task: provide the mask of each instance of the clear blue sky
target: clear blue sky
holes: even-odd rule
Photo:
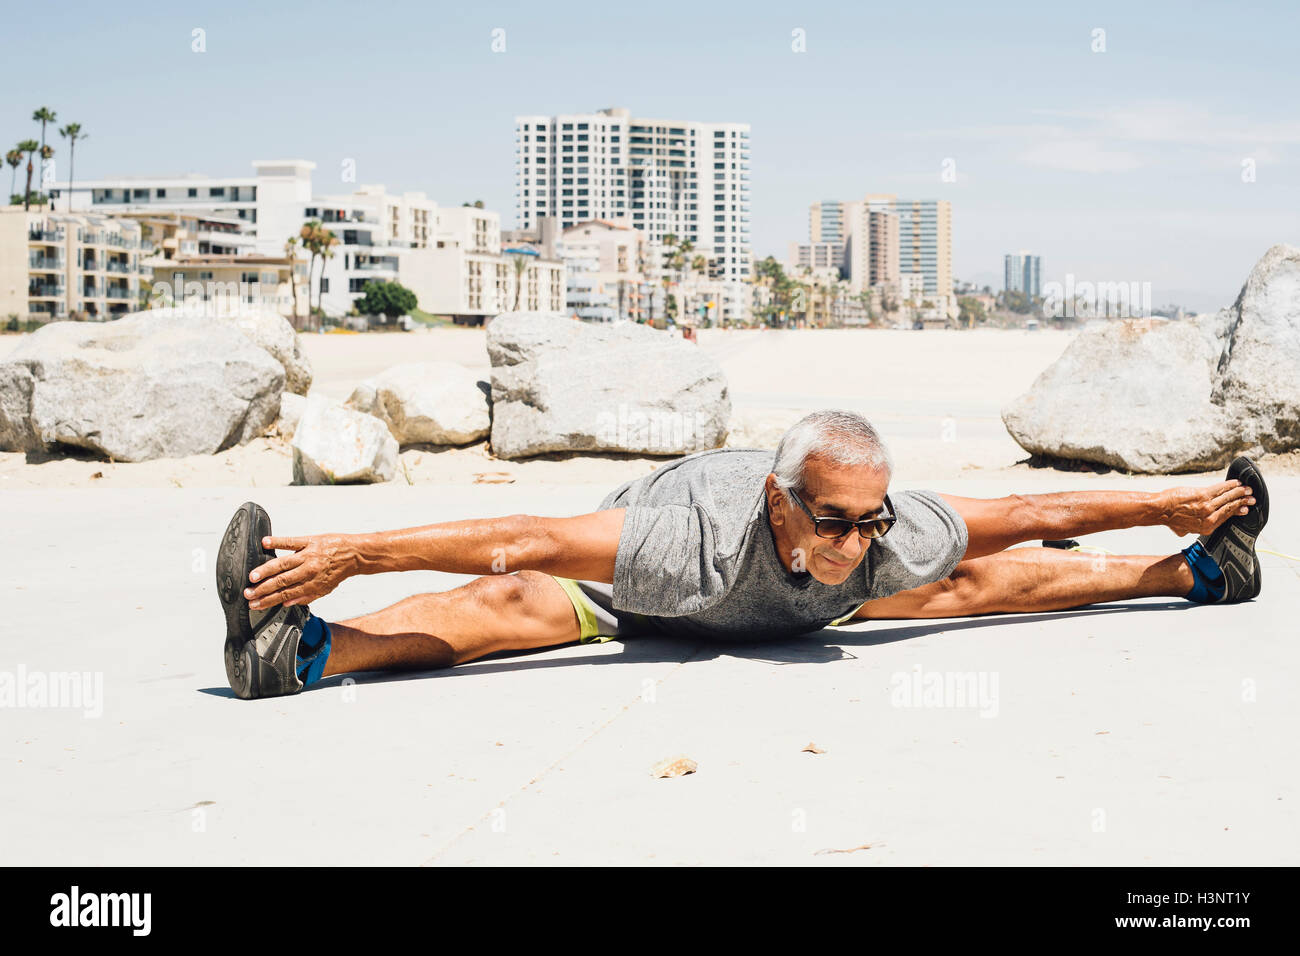
[[[1253,262],[1275,241],[1300,242],[1300,68],[1296,63],[1300,3],[1267,3],[972,3],[531,3],[83,3],[7,5],[0,34],[0,146],[33,134],[30,112],[43,104],[82,124],[91,137],[78,147],[77,178],[159,172],[248,173],[255,158],[303,157],[317,161],[316,189],[335,192],[342,160],[356,159],[359,181],[424,191],[445,205],[481,198],[513,225],[513,116],[625,106],[635,115],[751,123],[755,254],[784,256],[787,241],[806,238],[810,202],[880,192],[953,201],[955,275],[1000,285],[1002,253],[1027,247],[1043,256],[1043,280],[1151,281],[1154,300],[1207,309],[1231,302]],[[192,29],[206,30],[206,53],[191,52]],[[505,29],[506,52],[491,52],[492,29]],[[806,30],[806,53],[792,52],[792,30]],[[940,181],[946,158],[954,160],[957,182]],[[1242,183],[1244,159],[1255,161],[1256,182]],[[1105,53],[1091,52],[1096,28],[1105,30]],[[61,177],[67,148],[55,137]]]

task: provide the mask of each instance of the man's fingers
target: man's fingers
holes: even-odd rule
[[[266,580],[251,591],[250,601],[261,603],[282,603],[283,593],[286,589],[310,579],[312,575],[308,568],[300,566]]]
[[[306,537],[283,537],[267,536],[262,539],[264,548],[275,550],[287,550],[298,551],[308,546],[310,539]]]
[[[250,572],[250,582],[263,581],[296,567],[304,561],[301,555],[295,552],[266,562]]]

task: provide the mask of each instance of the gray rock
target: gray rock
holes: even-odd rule
[[[385,424],[377,418],[320,398],[309,398],[295,431],[293,441],[293,483],[300,485],[371,483],[392,480],[396,473],[399,446]]]
[[[211,322],[229,322],[240,330],[252,343],[265,350],[283,366],[286,379],[285,391],[304,396],[308,393],[313,376],[311,365],[303,349],[297,332],[286,318],[274,310],[250,305],[241,311],[207,318]],[[148,310],[156,318],[177,317],[192,317],[183,306]]]
[[[449,362],[423,362],[395,366],[360,384],[347,401],[346,406],[373,415],[386,423],[394,437],[403,445],[418,443],[464,445],[487,437],[490,427],[489,405],[486,393],[478,387],[479,376],[460,365]]]
[[[719,366],[695,344],[645,326],[629,323],[587,324],[553,313],[519,313],[497,315],[487,327],[487,347],[492,367],[492,453],[508,460],[550,452],[599,451],[676,456],[721,446],[726,438],[731,408],[725,376]]]
[[[303,396],[288,392],[282,393],[279,415],[276,425],[279,434],[286,439],[292,439],[307,404],[307,399]]]
[[[45,451],[60,445],[79,447],[123,462],[214,453],[258,436],[275,420],[285,379],[283,367],[230,324],[147,312],[104,323],[59,322],[48,324],[25,339],[0,366],[0,448],[13,451]]]
[[[1215,470],[1226,465],[1237,454],[1287,451],[1300,446],[1300,248],[1277,244],[1256,265],[1234,304],[1218,313],[1178,322],[1155,319],[1115,320],[1083,330],[1031,388],[1003,409],[1003,421],[1013,438],[1032,454],[1106,465],[1131,472],[1156,473]]]

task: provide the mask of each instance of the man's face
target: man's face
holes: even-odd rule
[[[806,571],[822,583],[832,585],[843,583],[862,561],[871,542],[854,530],[839,538],[829,539],[816,536],[814,522],[805,511],[781,492],[773,475],[769,474],[766,485],[770,522],[782,563],[791,571]],[[836,465],[811,455],[804,466],[804,490],[797,494],[814,516],[860,520],[886,511],[884,496],[888,489],[888,470],[857,466]]]

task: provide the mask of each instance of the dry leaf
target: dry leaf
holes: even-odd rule
[[[860,850],[868,850],[876,846],[884,846],[883,842],[876,844],[864,844],[856,847],[844,849],[824,849],[816,851],[814,855],[832,854],[839,853],[849,853],[856,852]]]
[[[676,777],[696,772],[698,768],[697,762],[685,756],[679,756],[661,761],[652,768],[652,775],[658,778]]]
[[[474,483],[485,483],[489,484],[508,483],[514,483],[515,477],[509,473],[496,471],[496,472],[473,473]]]
[[[800,752],[808,752],[816,754],[822,754],[826,751],[818,747],[813,742],[809,742]]]
[[[91,479],[101,479],[105,476],[102,471],[98,471],[90,475]]]

